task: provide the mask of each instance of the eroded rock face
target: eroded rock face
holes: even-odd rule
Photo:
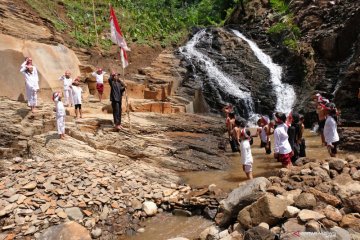
[[[39,94],[42,99],[46,101],[51,101],[51,93],[55,90],[63,90],[63,82],[58,80],[59,77],[63,75],[66,70],[70,70],[73,77],[80,76],[80,71],[79,66],[80,62],[74,52],[65,46],[60,44],[56,45],[51,45],[17,38],[2,34],[0,34],[0,70],[2,73],[0,77],[0,96],[6,96],[14,100],[25,100],[25,89],[24,76],[19,72],[20,66],[24,61],[24,57],[31,57],[33,60],[33,64],[38,68],[40,90]]]

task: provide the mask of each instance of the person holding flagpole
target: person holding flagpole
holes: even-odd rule
[[[112,72],[109,79],[108,78],[109,85],[111,89],[110,94],[110,99],[113,111],[113,116],[115,129],[119,130],[124,128],[121,125],[122,102],[122,98],[123,94],[126,89],[126,87],[125,83],[121,81],[120,76],[120,74],[118,74],[113,71]]]
[[[110,38],[113,43],[119,46],[120,55],[122,66],[123,84],[125,81],[125,68],[129,65],[128,58],[126,51],[130,51],[125,40],[123,36],[117,19],[114,10],[110,4],[110,27],[111,33]],[[131,126],[129,110],[129,106],[127,93],[125,92],[127,112],[130,130],[131,132]]]

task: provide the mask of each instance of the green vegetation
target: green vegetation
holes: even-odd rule
[[[96,43],[96,30],[98,32],[100,46],[105,49],[109,47],[111,43],[108,37],[110,29],[109,24],[109,2],[113,6],[123,33],[128,42],[135,42],[143,44],[150,44],[159,43],[164,46],[179,43],[187,33],[192,26],[199,26],[220,25],[224,20],[236,4],[238,0],[136,0],[94,0],[97,26],[95,31],[93,15],[92,0],[27,0],[27,2],[45,18],[49,19],[58,31],[67,31],[77,40],[77,44],[83,47],[92,46]],[[61,8],[61,5],[66,9],[66,16],[70,21],[65,22],[58,14],[56,10]]]
[[[294,16],[290,13],[288,5],[285,0],[270,0],[270,4],[280,20],[268,29],[268,33],[275,35],[281,36],[283,39],[283,44],[290,49],[299,51],[298,42],[301,35],[301,32],[298,26],[294,22]]]

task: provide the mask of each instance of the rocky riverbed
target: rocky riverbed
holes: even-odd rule
[[[119,132],[114,131],[111,122],[111,115],[100,112],[106,104],[95,103],[85,104],[84,113],[85,118],[76,121],[69,115],[73,110],[69,108],[66,121],[67,135],[66,140],[60,140],[55,131],[53,105],[45,103],[33,114],[29,113],[25,104],[2,98],[0,104],[2,117],[1,136],[1,160],[0,201],[0,224],[2,229],[1,238],[58,239],[54,236],[63,236],[58,232],[80,231],[91,233],[93,238],[107,239],[126,234],[130,234],[140,228],[142,220],[161,211],[172,211],[176,214],[192,215],[195,211],[202,211],[206,207],[216,209],[220,200],[224,197],[220,189],[215,188],[197,190],[181,184],[176,171],[219,169],[226,167],[226,157],[217,150],[217,144],[223,132],[221,119],[210,117],[187,114],[165,115],[150,113],[141,113],[131,114],[131,132],[129,128],[129,122],[125,122],[126,130]]]

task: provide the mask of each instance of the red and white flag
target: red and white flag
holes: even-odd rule
[[[110,21],[111,35],[110,37],[112,42],[120,47],[120,56],[122,64],[122,67],[125,68],[128,66],[128,59],[126,51],[130,51],[125,40],[123,36],[119,25],[114,11],[111,5],[110,7]]]

